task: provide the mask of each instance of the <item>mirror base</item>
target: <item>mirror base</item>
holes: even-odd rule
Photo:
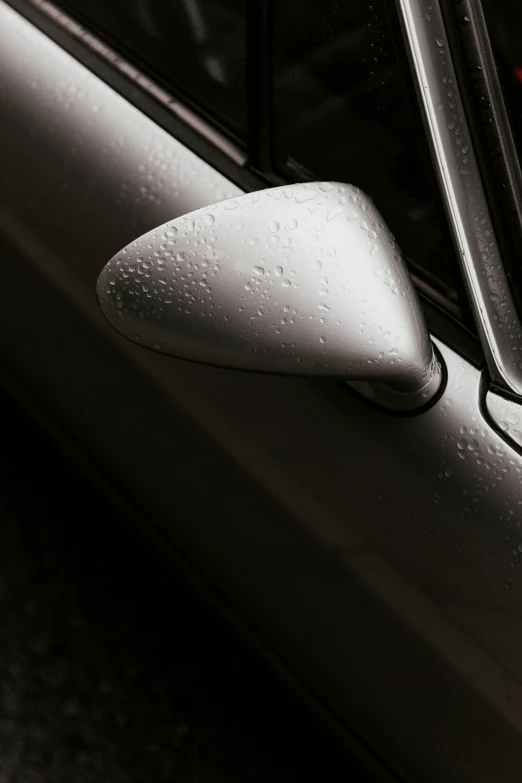
[[[433,369],[431,377],[424,387],[412,392],[402,392],[380,383],[373,383],[365,381],[351,381],[345,383],[364,397],[385,410],[401,413],[412,413],[421,412],[437,401],[442,391],[444,374],[441,362],[435,357],[433,363]]]

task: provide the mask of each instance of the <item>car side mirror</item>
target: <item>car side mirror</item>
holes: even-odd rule
[[[370,199],[356,187],[334,182],[315,182],[266,189],[216,203],[165,223],[130,243],[107,263],[98,280],[97,292],[105,317],[124,336],[148,348],[188,360],[235,369],[284,374],[334,378],[348,381],[370,398],[391,409],[412,410],[425,405],[437,392],[441,383],[441,369],[434,352],[415,290],[393,236]]]

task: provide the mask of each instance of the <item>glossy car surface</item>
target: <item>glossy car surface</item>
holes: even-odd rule
[[[155,532],[334,719],[342,731],[370,750],[384,779],[482,783],[519,781],[522,769],[521,558],[522,457],[501,423],[488,419],[485,403],[490,377],[447,340],[435,339],[447,369],[447,387],[441,399],[427,412],[409,417],[386,415],[336,381],[270,377],[199,366],[143,350],[115,333],[104,319],[96,298],[96,280],[104,264],[123,246],[167,220],[241,192],[240,188],[195,154],[4,1],[0,5],[0,247],[3,255],[0,295],[0,353],[5,381],[32,399],[39,412]],[[481,332],[486,359],[497,356],[483,335],[492,327],[486,320]],[[476,251],[469,245],[467,264]]]

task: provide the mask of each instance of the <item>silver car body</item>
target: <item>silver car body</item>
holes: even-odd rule
[[[261,376],[191,364],[145,350],[119,336],[106,322],[96,300],[96,280],[103,266],[122,246],[167,220],[239,193],[239,189],[7,4],[0,1],[0,242],[2,265],[0,296],[0,352],[2,373],[83,462],[99,475],[239,622],[337,724],[342,734],[376,754],[382,773],[435,783],[518,783],[522,770],[522,529],[522,457],[502,431],[516,425],[513,409],[502,427],[486,418],[484,375],[442,340],[436,341],[448,371],[447,389],[432,409],[415,417],[393,416],[377,410],[352,391],[333,381]]]

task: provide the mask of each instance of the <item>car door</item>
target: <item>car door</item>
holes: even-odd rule
[[[148,535],[153,536],[314,703],[383,778],[454,782],[519,781],[522,764],[520,520],[522,457],[497,406],[516,406],[502,416],[517,416],[518,368],[512,357],[520,345],[517,318],[496,247],[452,61],[450,42],[438,2],[313,3],[253,3],[183,2],[164,9],[153,3],[51,3],[44,0],[0,2],[0,162],[0,244],[2,251],[0,346],[2,376],[88,470],[115,495]],[[151,228],[201,206],[271,184],[318,178],[351,181],[371,194],[403,248],[448,377],[443,395],[430,409],[413,416],[390,415],[338,382],[245,374],[188,363],[145,350],[119,336],[105,321],[96,298],[96,280],[104,264],[121,248]]]

